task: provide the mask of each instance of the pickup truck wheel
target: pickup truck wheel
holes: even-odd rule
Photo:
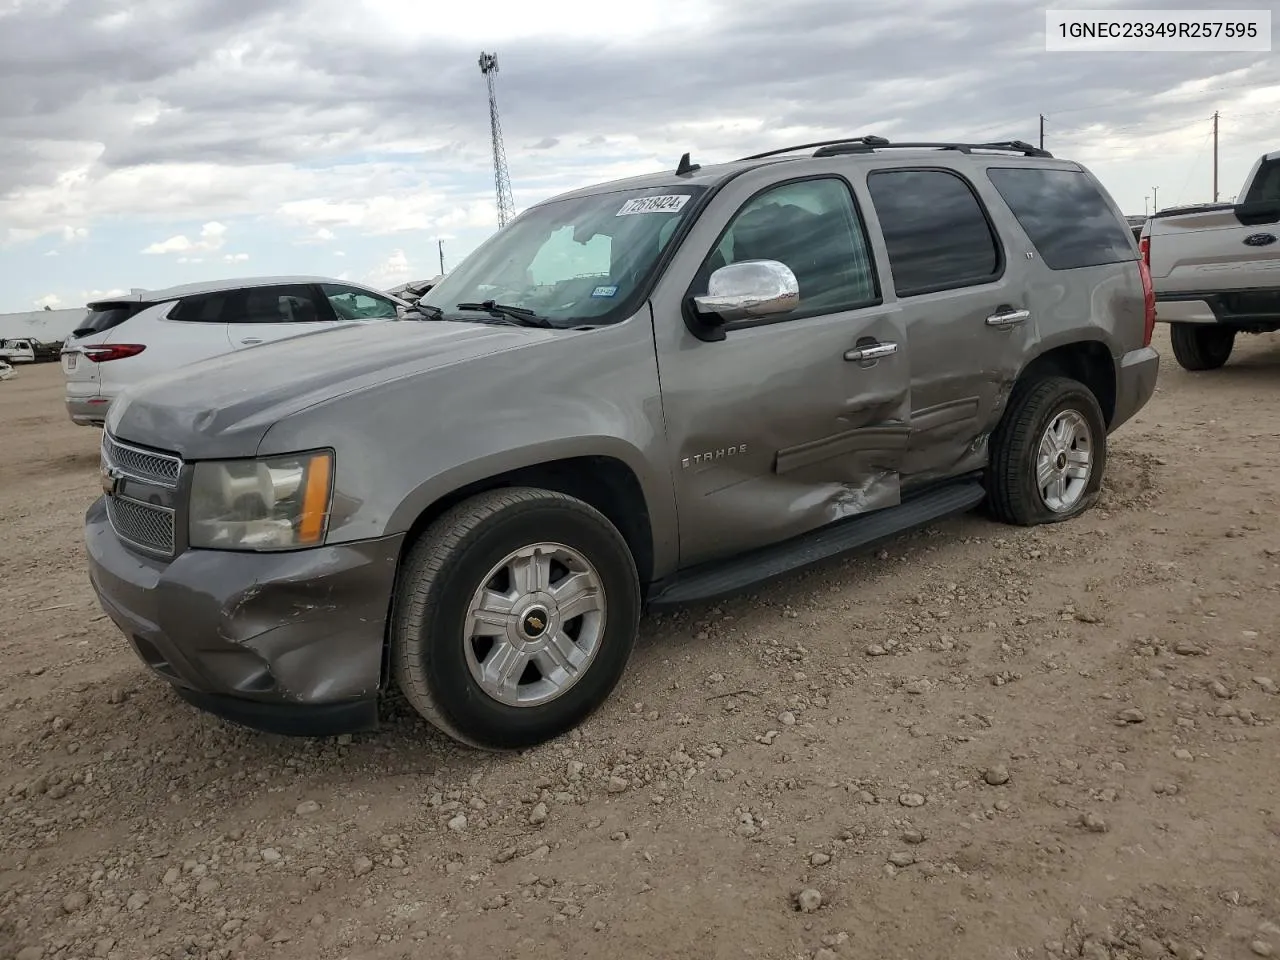
[[[623,537],[602,514],[580,500],[555,492],[529,488],[504,488],[475,496],[450,509],[424,532],[403,562],[391,635],[392,670],[407,700],[425,719],[456,740],[484,750],[529,747],[564,733],[582,721],[609,696],[621,678],[637,637],[641,598],[635,562]]]
[[[1233,350],[1236,331],[1229,327],[1180,323],[1171,323],[1170,337],[1174,355],[1180,366],[1189,371],[1203,371],[1221,368],[1227,361]]]
[[[1106,424],[1096,398],[1084,384],[1069,378],[1054,376],[1016,386],[1002,421],[991,437],[991,458],[986,481],[989,511],[1002,522],[1027,526],[1069,520],[1088,510],[1096,500],[1106,465],[1107,447]]]

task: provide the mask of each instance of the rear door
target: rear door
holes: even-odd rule
[[[336,326],[336,317],[328,300],[314,284],[281,284],[277,285],[252,287],[234,292],[237,298],[229,305],[227,332],[234,349],[242,349]]]
[[[980,442],[998,421],[1005,397],[1038,333],[1028,291],[1025,261],[1007,251],[973,178],[949,167],[887,165],[868,171],[866,185],[886,248],[892,288],[898,300],[911,360],[911,435],[902,470],[904,479],[922,482],[975,469],[985,463],[985,448]]]
[[[654,294],[654,320],[663,409],[679,514],[680,560],[686,566],[795,536],[845,518],[900,503],[898,467],[908,435],[909,361],[899,312],[882,299],[867,229],[840,160],[830,159],[809,177],[779,182],[777,168],[764,167],[729,181],[698,219]],[[799,283],[800,305],[785,315],[727,324],[722,339],[704,339],[688,310],[688,298],[706,293],[710,275],[721,265],[752,259],[777,259],[792,269]],[[873,345],[881,347],[878,358],[859,360],[853,351]]]

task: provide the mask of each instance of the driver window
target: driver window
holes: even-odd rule
[[[705,294],[710,275],[721,266],[752,259],[768,259],[782,262],[792,270],[798,281],[801,304],[789,317],[793,319],[860,308],[879,302],[878,286],[871,254],[863,226],[848,186],[838,178],[823,178],[784,184],[751,198],[738,212],[696,276],[692,293]]]
[[[347,286],[331,284],[321,284],[321,289],[340,320],[391,319],[397,316],[396,306],[394,302],[373,295],[368,292]]]
[[[536,285],[553,285],[564,281],[585,277],[608,277],[611,265],[611,238],[604,234],[597,234],[584,244],[574,240],[574,225],[567,225],[551,233],[529,265],[529,275]]]

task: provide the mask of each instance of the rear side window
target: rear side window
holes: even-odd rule
[[[1280,159],[1263,162],[1251,184],[1247,193],[1240,201],[1246,203],[1275,202],[1280,201]]]
[[[230,312],[228,308],[228,302],[234,294],[226,292],[188,297],[180,301],[169,313],[169,319],[184,322],[207,323],[218,323],[227,322],[227,316]]]
[[[1046,265],[1053,270],[1067,270],[1137,259],[1128,225],[1121,221],[1091,179],[1081,171],[1025,168],[990,168],[987,175],[1026,233]]]
[[[867,183],[886,243],[895,288],[899,298],[991,282],[1002,273],[1002,257],[996,237],[983,208],[971,186],[957,174],[944,170],[889,170],[870,173]]]
[[[119,325],[129,318],[147,308],[149,304],[133,302],[129,303],[97,303],[88,305],[86,319],[71,333],[75,337],[83,337],[104,332]]]

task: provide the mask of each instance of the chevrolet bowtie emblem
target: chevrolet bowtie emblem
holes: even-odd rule
[[[115,494],[120,480],[120,474],[113,468],[105,465],[101,470],[101,485],[104,495],[111,496]]]
[[[537,617],[534,616],[529,619],[530,626],[535,630],[541,630],[545,625],[543,621]]]

